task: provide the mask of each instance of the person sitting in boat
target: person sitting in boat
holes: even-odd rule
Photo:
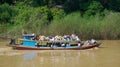
[[[73,41],[81,41],[79,37],[77,35],[73,34],[72,33],[71,38]]]
[[[70,46],[70,43],[67,43],[65,44],[67,48],[68,47]]]
[[[49,37],[45,37],[45,41],[49,41],[51,39]]]
[[[64,40],[69,41],[71,41],[71,37],[69,35],[65,35],[63,36]]]
[[[50,36],[49,39],[49,41],[54,41],[55,39],[55,37],[54,36]]]
[[[59,40],[64,40],[64,37],[63,36],[59,36]]]
[[[91,41],[89,40],[88,39],[85,43],[85,45],[91,45]]]
[[[39,35],[36,35],[35,38],[37,40],[39,40]]]
[[[62,36],[56,35],[55,38],[56,41],[60,41],[64,39]]]
[[[76,35],[74,34],[71,35],[72,40],[76,40]]]
[[[39,35],[39,41],[45,41],[45,36]]]
[[[78,36],[74,37],[76,38],[76,41],[81,41],[79,37]]]
[[[65,47],[65,44],[63,43],[60,45],[63,47]]]
[[[94,44],[98,42],[94,39],[91,39],[91,44]]]
[[[82,44],[80,40],[78,43],[78,47],[82,46]]]
[[[92,45],[98,42],[94,39],[90,39],[92,40],[88,40],[84,43],[87,45]]]
[[[32,32],[31,36],[31,40],[36,40],[36,36],[37,37],[34,32],[33,34]]]
[[[57,34],[55,37],[56,42],[57,41],[59,40],[59,36]]]

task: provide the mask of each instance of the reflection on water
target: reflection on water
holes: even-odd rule
[[[1,50],[0,55],[0,67],[120,67],[120,61],[119,63],[120,55],[120,40],[116,41],[118,40],[104,41],[106,40],[102,41],[103,43],[102,48],[93,49],[87,50],[60,50],[62,51],[57,50],[49,51],[50,50],[44,51],[29,51],[31,50],[26,51],[22,50],[24,51],[14,50]],[[4,48],[2,47],[0,47],[0,48]]]
[[[49,51],[41,52],[43,51],[37,52],[33,52],[21,55],[23,56],[22,60],[23,58],[23,62],[20,64],[27,67],[27,66],[32,67],[41,66],[50,67],[48,66],[53,67],[75,67],[73,66],[78,67],[85,61],[81,58],[84,58],[85,60],[89,60],[88,59],[92,61],[92,62],[96,62],[95,59],[95,55],[93,50],[89,50],[87,51]]]
[[[30,53],[23,54],[23,58],[24,60],[28,60],[36,57],[36,53],[32,52]]]

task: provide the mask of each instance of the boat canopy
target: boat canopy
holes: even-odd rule
[[[25,40],[30,40],[36,35],[32,34],[24,34],[23,36]]]

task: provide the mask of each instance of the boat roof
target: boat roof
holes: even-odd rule
[[[23,36],[25,37],[26,36],[36,36],[33,34],[24,34]]]

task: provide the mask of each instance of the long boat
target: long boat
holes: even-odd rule
[[[59,41],[40,41],[32,40],[30,39],[34,36],[32,35],[27,35],[29,34],[25,35],[24,34],[24,39],[21,39],[21,43],[20,43],[16,45],[11,46],[14,48],[12,49],[23,50],[83,50],[92,48],[97,47],[98,47],[102,44],[100,43],[98,43],[98,42],[94,44],[89,45],[85,45],[81,44],[82,45],[78,46],[78,41],[63,41],[65,40],[61,41],[63,40]],[[11,40],[11,44],[13,42],[14,44],[14,40]],[[61,45],[64,44],[64,46]]]
[[[92,45],[85,46],[81,46],[77,47],[79,46],[75,46],[63,47],[31,47],[19,45],[17,46],[13,46],[14,49],[21,50],[83,50],[92,48],[97,47],[101,46],[99,45],[101,44],[94,44]]]

